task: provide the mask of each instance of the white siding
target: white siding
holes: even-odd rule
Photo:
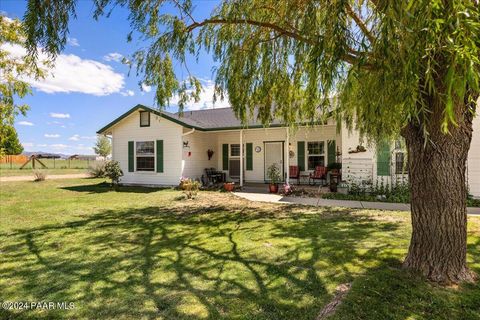
[[[177,185],[181,176],[182,170],[182,133],[183,127],[175,123],[155,115],[151,113],[151,122],[149,127],[140,127],[139,122],[139,112],[133,112],[132,114],[115,125],[112,129],[112,137],[113,150],[112,154],[113,160],[119,161],[124,175],[121,180],[121,183],[132,184],[157,185]],[[155,141],[158,140],[164,140],[164,173],[150,172],[128,172],[128,141]]]
[[[194,179],[201,179],[201,177],[204,173],[204,168],[216,167],[218,157],[221,157],[221,148],[217,150],[217,134],[208,132],[196,131],[183,137],[183,142],[188,142],[188,147],[184,147],[182,151],[182,176]],[[212,158],[208,160],[207,150],[209,149],[214,151]],[[189,129],[185,129],[184,132],[189,132]]]
[[[473,135],[469,152],[468,161],[468,172],[469,192],[476,197],[480,197],[480,116],[478,115],[473,121]]]
[[[294,156],[288,160],[290,165],[297,165],[297,141],[325,141],[325,164],[328,160],[328,154],[327,140],[336,140],[337,147],[341,150],[342,146],[341,139],[341,135],[336,133],[336,127],[334,123],[329,123],[328,125],[322,126],[318,126],[314,128],[307,128],[303,127],[296,130],[290,130],[290,139],[289,137],[290,146],[286,146],[286,128],[276,128],[254,129],[243,130],[244,136],[243,140],[244,144],[249,143],[253,143],[253,170],[247,170],[244,161],[244,180],[248,182],[264,182],[264,142],[273,141],[283,141],[286,155],[288,150],[294,152]],[[238,144],[240,140],[240,131],[226,131],[218,133],[216,153],[218,154],[217,161],[217,169],[222,170],[222,144]],[[260,146],[261,150],[258,154],[255,149]],[[287,170],[286,158],[284,161],[285,170]],[[305,161],[307,165],[307,154]],[[228,171],[226,171],[228,180]]]

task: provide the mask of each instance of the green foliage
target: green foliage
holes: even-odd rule
[[[271,184],[278,184],[281,180],[280,170],[278,166],[275,164],[273,164],[267,168],[267,174],[266,172],[267,177],[270,181]]]
[[[9,125],[1,127],[0,142],[0,154],[15,155],[21,154],[23,151],[23,147],[20,142],[16,131],[14,127]]]
[[[236,115],[245,122],[259,108],[258,116],[267,126],[275,116],[292,126],[296,120],[308,121],[321,119],[331,112],[338,118],[343,117],[350,128],[355,127],[369,139],[393,137],[409,122],[419,124],[427,134],[432,128],[426,125],[431,119],[441,118],[442,130],[447,131],[458,115],[474,111],[474,104],[469,103],[477,98],[479,93],[480,51],[480,11],[474,0],[450,1],[398,1],[394,0],[370,1],[323,0],[302,2],[286,0],[223,1],[204,19],[197,19],[191,0],[165,1],[105,0],[94,2],[96,19],[117,5],[129,7],[132,30],[127,39],[132,40],[135,31],[146,44],[145,48],[136,52],[128,62],[143,75],[145,84],[156,86],[156,102],[159,107],[165,107],[174,95],[179,95],[181,110],[189,99],[198,99],[201,88],[200,81],[188,72],[186,55],[198,55],[201,49],[211,53],[218,65],[215,69],[215,98],[224,98],[227,93]],[[75,14],[75,2],[71,0],[41,2],[30,0],[25,19],[30,53],[35,51],[36,46],[41,45],[53,55],[58,54],[65,44],[69,18]],[[189,75],[185,78],[178,78],[173,67],[177,63]],[[172,5],[176,10],[166,10],[165,5]],[[332,101],[339,107],[332,108]],[[335,94],[339,99],[330,99]]]
[[[105,172],[106,162],[102,161],[97,161],[95,162],[89,166],[88,171],[89,175],[93,177],[98,178],[105,177]]]
[[[109,138],[103,135],[98,135],[96,143],[94,147],[93,147],[96,154],[105,158],[111,153],[111,143]]]
[[[31,57],[27,56],[19,58],[12,58],[9,49],[13,46],[25,46],[25,35],[22,24],[19,20],[13,20],[1,15],[0,16],[0,111],[0,140],[7,135],[8,130],[7,126],[13,126],[15,118],[18,114],[26,115],[29,106],[25,104],[15,104],[14,97],[22,98],[31,93],[30,85],[27,82],[20,80],[19,75],[26,77],[38,78],[43,76],[42,70],[38,68]],[[0,156],[3,152],[0,148]]]
[[[123,176],[123,171],[121,170],[119,162],[117,161],[111,160],[113,161],[108,161],[105,166],[105,177],[111,179],[112,186],[114,186],[118,185],[121,176]]]
[[[180,181],[179,185],[179,189],[183,191],[184,194],[187,199],[193,199],[197,197],[199,189],[200,189],[200,182],[192,179],[190,178],[182,178]]]

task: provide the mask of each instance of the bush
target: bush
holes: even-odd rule
[[[112,186],[114,186],[118,185],[121,176],[123,176],[123,171],[121,170],[119,162],[114,160],[107,162],[105,165],[105,177],[111,179]]]
[[[95,178],[100,178],[105,177],[105,169],[106,163],[102,161],[100,162],[96,162],[90,165],[88,169],[88,171],[89,175]]]
[[[179,185],[179,189],[183,190],[183,192],[187,199],[193,199],[197,196],[200,186],[200,182],[198,181],[193,180],[189,178],[182,178],[180,181]]]
[[[34,181],[37,182],[43,181],[45,180],[47,176],[46,173],[45,173],[41,171],[34,171],[33,173],[34,177]]]

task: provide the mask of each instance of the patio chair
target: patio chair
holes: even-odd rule
[[[298,166],[289,166],[289,178],[292,179],[296,179],[298,186],[300,183],[300,171]]]
[[[326,183],[327,173],[327,168],[323,166],[316,166],[314,172],[310,173],[309,178],[309,185],[314,185],[316,184],[316,180],[324,180]]]
[[[205,173],[208,181],[215,184],[222,181],[222,177],[221,173],[217,172],[215,168],[205,168]]]

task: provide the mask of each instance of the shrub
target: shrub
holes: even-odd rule
[[[119,162],[117,161],[111,160],[113,161],[108,161],[105,165],[105,177],[111,179],[112,186],[114,186],[118,185],[121,176],[123,176],[123,171],[121,170]]]
[[[270,180],[270,184],[278,184],[279,181],[281,181],[280,169],[279,168],[276,164],[272,164],[267,170],[267,176]]]
[[[96,162],[90,165],[88,169],[88,171],[89,175],[96,178],[100,178],[105,177],[105,169],[106,163],[103,161],[99,162]]]
[[[43,181],[45,180],[47,175],[43,172],[38,170],[33,172],[34,177],[34,181],[37,182]]]
[[[179,189],[183,190],[183,192],[187,199],[193,199],[197,196],[200,186],[200,182],[189,178],[184,178],[182,177],[179,184]]]

